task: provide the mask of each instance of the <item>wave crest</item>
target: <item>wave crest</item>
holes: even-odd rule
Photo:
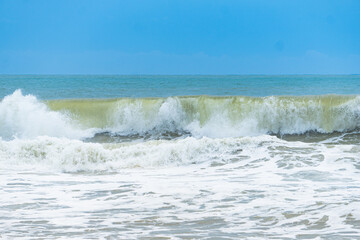
[[[295,96],[247,97],[240,96],[226,97],[196,96],[182,97],[131,99],[133,98],[105,99],[54,100],[42,102],[30,95],[23,96],[21,91],[17,90],[11,95],[5,97],[0,103],[0,136],[5,139],[18,138],[33,138],[37,136],[65,137],[79,139],[91,136],[97,132],[109,132],[120,135],[153,135],[167,133],[187,133],[196,137],[227,137],[250,136],[268,134],[300,134],[311,131],[326,133],[352,131],[360,127],[360,97],[335,95],[293,97]]]
[[[89,127],[95,127],[104,129],[108,131],[125,135],[130,134],[142,134],[150,132],[156,133],[163,132],[189,132],[192,136],[224,137],[251,136],[271,133],[276,134],[300,134],[310,131],[325,133],[351,131],[360,127],[360,97],[353,96],[326,95],[322,96],[286,97],[276,96],[258,98],[237,96],[231,97],[215,97],[205,96],[135,99],[87,100],[74,100],[50,101],[49,105],[52,109],[70,111],[77,120]],[[102,111],[101,115],[90,115],[89,112],[92,107],[97,107]]]

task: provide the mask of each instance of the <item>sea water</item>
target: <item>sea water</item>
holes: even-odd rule
[[[200,239],[360,239],[360,75],[224,76],[166,76],[0,75],[0,237],[7,239]]]

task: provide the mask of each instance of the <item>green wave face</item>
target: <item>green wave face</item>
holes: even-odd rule
[[[215,132],[232,133],[229,135],[247,135],[269,133],[293,134],[314,131],[326,133],[337,131],[349,131],[359,127],[360,101],[359,96],[325,95],[323,96],[305,96],[301,97],[287,96],[255,97],[245,97],[241,96],[225,97],[199,96],[160,98],[141,98],[135,99],[129,98],[107,99],[52,100],[46,102],[49,109],[66,114],[84,128],[100,128],[123,132],[145,132],[155,129],[163,131],[183,130],[202,135],[211,135]]]

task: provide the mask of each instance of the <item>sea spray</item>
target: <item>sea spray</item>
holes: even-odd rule
[[[43,136],[64,137],[77,139],[93,135],[93,129],[83,129],[65,113],[56,112],[49,109],[46,104],[38,100],[35,96],[29,95],[24,96],[20,90],[16,90],[13,94],[7,96],[0,101],[0,137],[4,139],[19,138],[33,138],[39,136]]]

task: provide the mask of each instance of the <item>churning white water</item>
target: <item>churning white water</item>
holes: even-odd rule
[[[200,97],[176,97],[161,99],[62,100],[42,102],[30,95],[25,96],[17,91],[0,101],[0,237],[7,239],[162,239],[196,239],[200,238],[217,239],[360,239],[360,177],[359,114],[359,98],[355,96],[275,97],[261,98],[232,97],[224,98]]]

